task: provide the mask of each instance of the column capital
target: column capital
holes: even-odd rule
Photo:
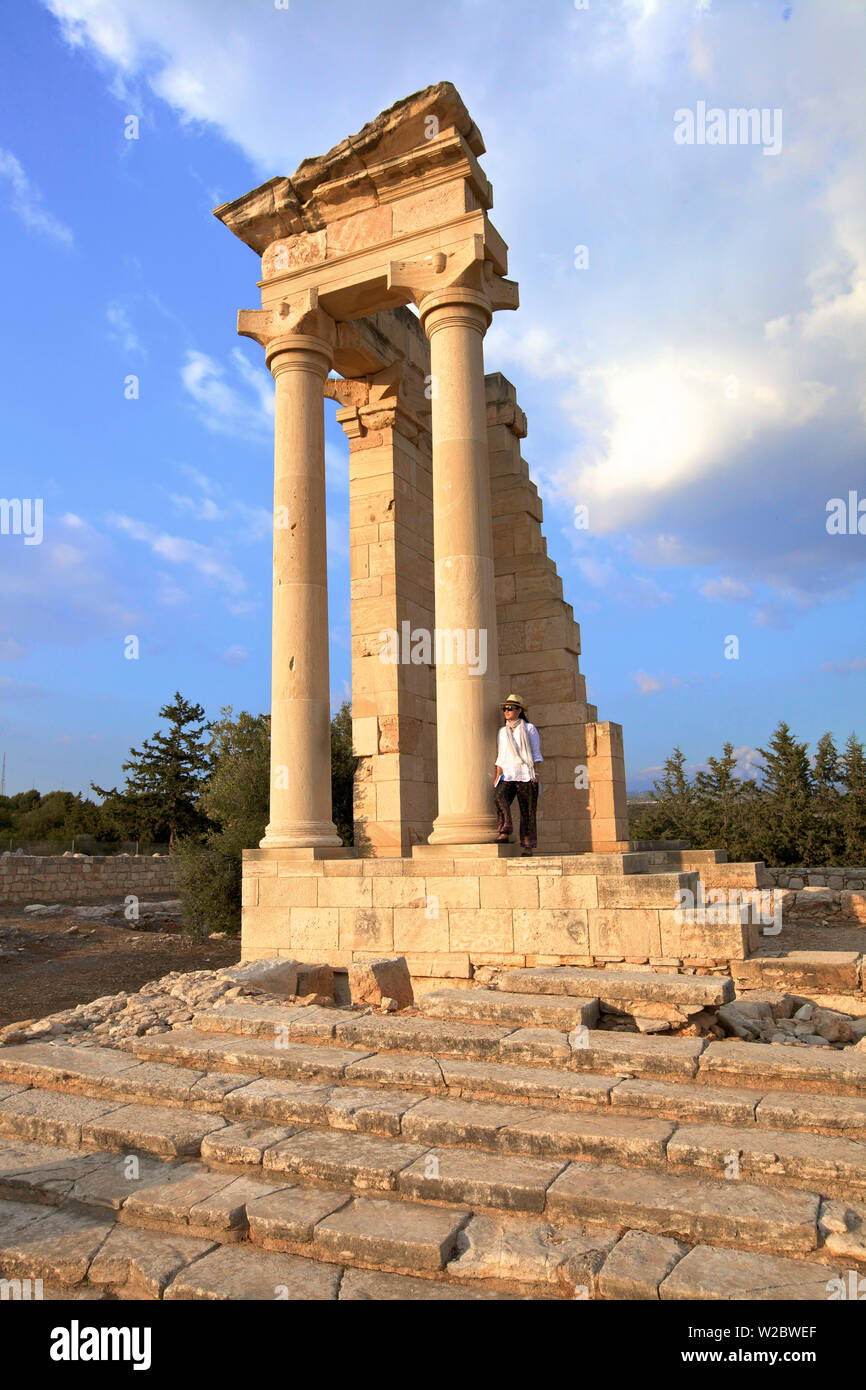
[[[279,354],[302,351],[311,355],[323,357],[326,361],[325,372],[330,369],[336,338],[335,321],[319,306],[317,289],[313,288],[305,291],[296,297],[282,301],[272,309],[238,311],[237,330],[239,335],[251,338],[265,349],[267,366],[274,372],[274,360]]]
[[[519,300],[517,283],[498,274],[490,260],[485,259],[484,236],[475,233],[449,251],[437,250],[419,260],[390,262],[387,269],[387,287],[407,295],[418,306],[423,324],[427,312],[446,304],[475,304],[486,311],[488,325],[496,309],[517,309]]]

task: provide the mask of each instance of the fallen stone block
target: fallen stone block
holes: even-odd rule
[[[401,1009],[414,1003],[414,995],[408,968],[405,957],[395,957],[349,963],[348,978],[352,1003],[380,1006],[384,998],[395,999]]]

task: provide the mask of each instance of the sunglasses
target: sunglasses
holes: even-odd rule
[[[504,711],[510,711],[519,710],[521,706],[511,705],[505,705],[500,708]]]

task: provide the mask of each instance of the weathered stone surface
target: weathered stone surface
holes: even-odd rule
[[[295,1131],[294,1127],[277,1126],[253,1121],[226,1126],[205,1137],[201,1144],[202,1159],[215,1162],[256,1166],[262,1164],[264,1154],[268,1149],[290,1137]]]
[[[866,1139],[866,1098],[850,1095],[835,1095],[798,1092],[770,1091],[759,1101],[756,1112],[756,1120],[759,1125],[781,1130],[798,1129],[844,1134],[853,1138]]]
[[[628,1231],[614,1247],[604,1264],[598,1279],[598,1288],[601,1298],[615,1300],[659,1300],[659,1287],[687,1252],[688,1247],[673,1239],[638,1231]]]
[[[556,1066],[568,1065],[572,1051],[566,1032],[550,1028],[522,1027],[516,1029],[503,1038],[499,1045],[499,1056],[513,1062],[546,1063]]]
[[[65,1082],[75,1083],[85,1080],[98,1080],[107,1076],[115,1076],[135,1068],[139,1061],[134,1055],[104,1047],[84,1048],[43,1043],[17,1045],[0,1048],[0,1078],[19,1077],[32,1081],[58,1085]]]
[[[351,962],[348,967],[348,979],[351,999],[354,1004],[381,1005],[383,998],[393,998],[400,1008],[408,1007],[415,1001],[408,967],[404,956],[392,958]]]
[[[698,1063],[705,1046],[701,1038],[669,1038],[625,1033],[590,1030],[586,1046],[575,1046],[571,1054],[571,1065],[577,1069],[603,1072],[615,1071],[625,1076],[691,1079],[696,1074]]]
[[[0,1135],[12,1136],[38,1143],[56,1143],[74,1148],[80,1146],[83,1126],[118,1109],[116,1102],[101,1100],[58,1092],[29,1089],[0,1102]]]
[[[679,1128],[667,1146],[668,1163],[675,1168],[701,1169],[718,1178],[724,1178],[729,1154],[736,1154],[740,1177],[751,1181],[784,1180],[786,1185],[810,1188],[831,1194],[862,1193],[866,1187],[866,1146],[851,1139],[791,1131],[773,1131],[757,1127],[720,1129],[714,1126],[684,1125]]]
[[[287,1300],[319,1301],[336,1299],[341,1272],[339,1267],[291,1255],[268,1252],[237,1245],[227,1245],[207,1254],[179,1274],[166,1290],[165,1299],[170,1301],[185,1300]]]
[[[319,1222],[314,1229],[314,1242],[336,1258],[349,1262],[362,1261],[404,1269],[438,1270],[443,1268],[454,1249],[457,1236],[469,1213],[434,1207],[416,1206],[407,1202],[364,1199],[355,1199],[352,1203]]]
[[[525,994],[475,988],[467,990],[458,989],[437,991],[424,995],[420,1001],[420,1008],[425,1015],[445,1019],[470,1019],[503,1023],[513,1023],[526,1027],[541,1026],[567,1030],[580,1025],[593,1028],[598,1018],[598,1000],[578,997]]]
[[[126,1297],[158,1299],[166,1287],[182,1269],[214,1248],[213,1242],[189,1237],[179,1237],[163,1232],[156,1234],[116,1225],[91,1263],[87,1277],[90,1284],[122,1288]]]
[[[82,1126],[82,1143],[96,1147],[118,1149],[138,1149],[159,1155],[177,1157],[198,1154],[202,1138],[225,1126],[225,1120],[219,1116],[190,1112],[175,1108],[138,1105],[130,1105],[114,1109],[103,1118],[90,1121]]]
[[[274,957],[243,963],[236,966],[226,968],[223,973],[235,983],[250,987],[256,987],[269,994],[280,996],[296,995],[299,991],[298,986],[299,967],[297,962]]]
[[[161,1181],[151,1182],[130,1193],[123,1207],[123,1220],[147,1223],[160,1223],[172,1226],[188,1226],[191,1207],[227,1187],[233,1180],[231,1173],[215,1171],[198,1162],[189,1162],[169,1167]]]
[[[71,1204],[53,1208],[37,1207],[33,1216],[30,1211],[8,1210],[18,1204],[3,1203],[0,1207],[0,1266],[5,1277],[40,1278],[66,1284],[77,1284],[84,1279],[90,1263],[114,1225],[114,1217],[108,1213]]]
[[[455,1278],[512,1280],[525,1284],[547,1284],[565,1288],[571,1294],[576,1286],[583,1286],[590,1297],[594,1293],[597,1274],[617,1238],[615,1231],[602,1229],[591,1232],[572,1226],[556,1228],[546,1222],[521,1218],[473,1216],[456,1237],[457,1253],[448,1266],[448,1274]]]
[[[485,1290],[456,1287],[445,1282],[418,1278],[402,1275],[352,1269],[346,1269],[340,1288],[339,1301],[494,1301],[509,1300],[511,1295]]]
[[[227,1186],[216,1189],[189,1208],[189,1224],[197,1230],[204,1229],[219,1235],[221,1239],[227,1239],[232,1232],[245,1233],[247,1225],[246,1209],[248,1204],[283,1190],[283,1184],[273,1184],[256,1177],[244,1175],[230,1180]]]
[[[819,1229],[822,1235],[825,1248],[834,1256],[866,1263],[866,1205],[826,1199],[821,1205],[819,1216]]]
[[[389,1085],[415,1085],[430,1089],[443,1089],[444,1083],[440,1063],[436,1058],[413,1053],[396,1052],[361,1055],[359,1060],[347,1066],[345,1074],[347,1079],[367,1084],[379,1082]]]
[[[313,1082],[261,1078],[234,1092],[225,1100],[224,1113],[231,1118],[248,1119],[255,1118],[277,1122],[293,1122],[305,1124],[322,1124],[326,1122],[326,1106],[333,1089],[330,1085],[318,1085]]]
[[[311,1131],[299,1133],[267,1150],[263,1160],[264,1169],[270,1173],[292,1173],[365,1189],[373,1188],[388,1189],[394,1187],[397,1174],[424,1154],[423,1146],[364,1135]]]
[[[52,1203],[58,1203],[71,1194],[77,1183],[104,1170],[110,1162],[109,1155],[50,1145],[41,1145],[18,1140],[2,1139],[0,1143],[0,1195]]]
[[[666,1144],[676,1127],[668,1120],[640,1119],[622,1115],[544,1112],[528,1112],[525,1119],[515,1120],[500,1134],[500,1146],[510,1152],[523,1152],[540,1156],[555,1155],[565,1158],[607,1159],[618,1162],[655,1165],[664,1164]]]
[[[683,1257],[660,1285],[659,1296],[662,1300],[826,1301],[829,1297],[830,1281],[838,1277],[838,1272],[826,1267],[760,1253],[720,1249],[700,1244]]]
[[[418,1093],[382,1090],[352,1085],[333,1088],[325,1108],[326,1121],[331,1128],[386,1135],[396,1137],[405,1132],[402,1128],[402,1120],[406,1113],[417,1105],[421,1098]]]
[[[615,1110],[628,1110],[662,1114],[687,1120],[701,1119],[722,1124],[745,1124],[754,1120],[760,1093],[713,1086],[702,1086],[696,1083],[643,1080],[624,1080],[617,1083],[610,1093],[611,1107]]]
[[[315,1226],[325,1217],[345,1206],[351,1199],[350,1192],[298,1186],[287,1186],[246,1203],[246,1214],[252,1242],[266,1248],[280,1248],[288,1243],[307,1243],[312,1240]]]
[[[784,1192],[739,1181],[707,1181],[696,1178],[602,1164],[571,1163],[552,1185],[547,1195],[547,1210],[552,1215],[599,1221],[688,1241],[719,1240],[767,1247],[788,1252],[814,1250],[819,1196],[797,1192]]]
[[[456,1099],[429,1098],[421,1100],[403,1119],[402,1132],[406,1137],[425,1144],[470,1145],[492,1148],[497,1147],[499,1133],[515,1121],[515,1113],[518,1117],[526,1113],[522,1107]]]
[[[564,1166],[561,1162],[529,1158],[503,1157],[471,1151],[436,1149],[430,1151],[400,1172],[397,1181],[398,1189],[408,1196],[468,1203],[514,1210],[539,1212],[543,1210],[545,1192]]]
[[[339,1041],[384,1050],[411,1050],[448,1053],[470,1057],[496,1057],[500,1041],[514,1029],[495,1025],[447,1021],[417,1017],[388,1015],[363,1017],[337,1026],[336,1035]]]
[[[708,1043],[699,1060],[699,1077],[703,1080],[741,1082],[745,1085],[760,1086],[763,1090],[784,1088],[786,1084],[797,1089],[859,1095],[866,1089],[866,1060],[854,1048],[842,1052],[790,1047],[770,1047],[761,1043],[719,1041]]]
[[[693,976],[653,972],[587,969],[566,967],[538,967],[504,972],[497,981],[497,988],[524,993],[546,993],[552,995],[576,995],[591,998],[596,996],[603,1002],[619,1003],[639,1000],[674,1003],[691,1011],[726,1002],[733,998],[733,982],[729,977]]]
[[[613,1091],[620,1083],[618,1078],[584,1073],[575,1073],[541,1067],[524,1067],[512,1064],[455,1060],[441,1057],[439,1064],[446,1084],[452,1093],[493,1095],[504,1100],[519,1097],[534,1101],[559,1102],[565,1107],[606,1107]]]

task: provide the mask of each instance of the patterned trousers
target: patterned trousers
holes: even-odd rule
[[[500,836],[510,836],[513,830],[511,808],[515,795],[517,796],[520,818],[520,843],[525,848],[535,848],[537,844],[536,814],[539,786],[538,782],[501,781],[495,789],[495,802],[497,810]]]

